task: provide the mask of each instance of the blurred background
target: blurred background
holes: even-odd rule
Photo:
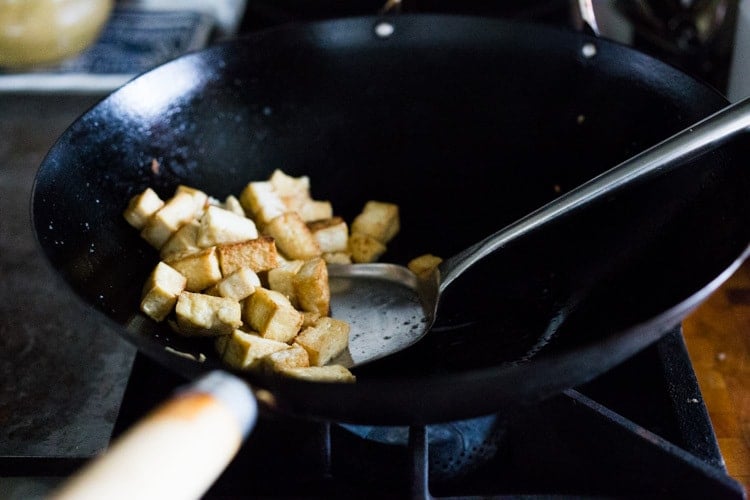
[[[387,5],[391,12],[430,12],[492,16],[549,23],[581,29],[580,5],[587,5],[592,9],[601,36],[632,46],[666,61],[708,82],[733,99],[750,93],[750,25],[750,7],[745,0],[530,0],[526,1],[446,0],[215,0],[0,0],[0,88],[10,89],[65,88],[71,90],[112,89],[133,76],[182,53],[198,49],[221,39],[289,22],[380,13]]]

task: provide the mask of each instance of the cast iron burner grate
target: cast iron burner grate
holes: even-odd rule
[[[418,426],[408,429],[408,442],[392,444],[364,438],[339,424],[282,417],[262,417],[238,455],[204,498],[523,498],[560,497],[615,498],[631,497],[745,499],[743,487],[728,476],[679,329],[675,329],[655,344],[594,381],[503,419],[497,442],[489,443],[491,454],[460,474],[431,473],[429,456],[431,427]],[[136,359],[115,430],[115,436],[184,381],[139,355]]]

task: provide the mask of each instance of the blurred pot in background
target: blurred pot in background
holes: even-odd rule
[[[632,28],[632,39],[626,42],[638,49],[676,66],[686,72],[707,82],[723,92],[726,91],[732,54],[738,8],[741,0],[618,0],[609,5],[623,15]]]
[[[0,67],[10,68],[49,64],[78,54],[96,40],[107,20],[114,6],[114,0],[0,0]]]

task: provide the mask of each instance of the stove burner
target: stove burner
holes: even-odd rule
[[[454,480],[465,476],[488,462],[495,457],[500,446],[505,427],[500,417],[495,414],[482,417],[426,426],[426,433],[428,449],[428,465],[431,478],[436,481]],[[390,446],[396,449],[409,446],[410,428],[401,426],[363,426],[342,424],[341,427],[366,440]]]

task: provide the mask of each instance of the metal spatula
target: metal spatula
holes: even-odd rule
[[[609,194],[630,183],[658,174],[664,174],[677,168],[686,161],[721,145],[727,140],[750,127],[750,97],[716,113],[568,192],[443,262],[432,272],[420,278],[404,267],[386,263],[342,265],[329,265],[329,278],[331,286],[331,310],[334,317],[348,321],[351,326],[349,348],[335,362],[348,367],[354,367],[398,352],[414,344],[430,331],[435,321],[441,296],[454,280],[475,264],[500,249],[513,240]]]

